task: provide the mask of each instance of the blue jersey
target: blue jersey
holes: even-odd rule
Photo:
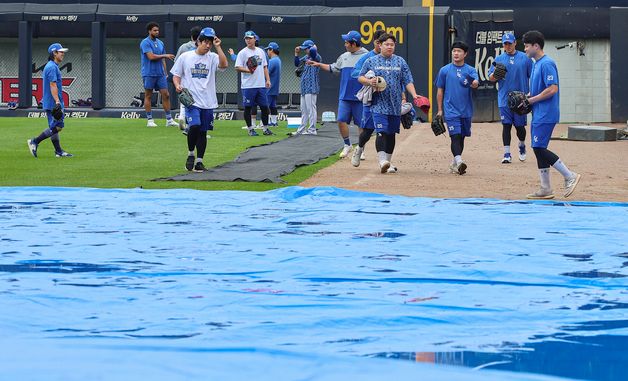
[[[279,93],[280,84],[281,68],[281,62],[280,57],[276,56],[268,60],[268,68],[271,85],[267,95],[273,96],[277,96]]]
[[[339,100],[354,101],[358,102],[359,101],[356,96],[357,92],[363,87],[356,78],[352,77],[352,72],[359,59],[368,53],[366,49],[361,48],[352,53],[350,52],[346,52],[340,55],[335,63],[330,65],[330,71],[334,73],[340,73]]]
[[[533,62],[526,54],[520,51],[516,51],[512,56],[505,52],[497,57],[496,56],[495,62],[505,65],[507,69],[506,77],[502,80],[498,81],[498,107],[507,107],[508,105],[507,94],[511,91],[520,91],[526,94],[529,92],[529,83]],[[489,77],[494,71],[495,67],[491,66],[489,70]]]
[[[362,55],[358,61],[355,65],[351,75],[352,78],[359,78],[362,67],[367,59],[377,55],[378,53],[375,52],[375,50],[371,50],[366,54]]]
[[[536,96],[552,85],[559,85],[559,80],[558,73],[555,61],[545,55],[537,60],[533,66],[530,82],[530,96]],[[559,105],[559,91],[551,97],[540,102],[532,104],[532,123],[558,123],[560,118]]]
[[[440,69],[436,82],[436,87],[444,90],[443,103],[443,112],[445,118],[471,118],[473,115],[472,90],[470,85],[473,80],[478,80],[478,74],[475,68],[467,64],[461,66],[457,66],[451,63]]]
[[[301,90],[301,95],[308,94],[318,94],[320,91],[319,75],[320,69],[317,67],[311,66],[306,64],[300,78]],[[300,58],[295,56],[295,65],[297,66],[303,61],[312,60],[312,58],[306,55]],[[321,62],[322,58],[318,53],[313,60],[317,62]]]
[[[360,75],[365,75],[369,70],[373,71],[376,76],[380,76],[385,79],[387,86],[383,92],[374,92],[370,108],[373,113],[397,116],[401,114],[401,107],[402,95],[405,91],[407,85],[414,82],[409,67],[404,59],[398,56],[394,55],[388,58],[380,54],[367,59],[361,69]]]
[[[52,82],[56,83],[57,88],[58,92],[58,98],[61,104],[62,108],[64,108],[64,103],[62,93],[62,81],[61,74],[60,70],[58,66],[55,62],[51,60],[45,66],[43,73],[43,94],[42,105],[43,109],[49,110],[53,109],[56,103],[53,97],[51,92],[50,83]]]
[[[156,55],[165,54],[165,48],[163,42],[158,39],[153,40],[149,37],[147,37],[140,43],[141,59],[141,74],[143,77],[148,76],[165,76],[164,68],[162,59],[154,60],[149,60],[146,53],[151,52]]]

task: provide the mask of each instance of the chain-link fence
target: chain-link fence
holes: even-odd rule
[[[36,107],[43,97],[42,76],[43,70],[48,61],[48,46],[55,42],[61,42],[63,46],[70,48],[60,66],[62,75],[63,97],[66,107],[91,106],[90,100],[91,94],[91,43],[89,38],[63,38],[62,40],[50,38],[37,38],[32,41],[33,78],[32,82],[33,90],[32,106]],[[0,63],[0,79],[2,95],[1,100],[2,105],[18,101],[19,50],[16,38],[0,38],[0,49],[4,55]]]

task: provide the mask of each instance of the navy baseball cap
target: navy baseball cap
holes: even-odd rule
[[[352,30],[347,33],[348,34],[344,34],[343,33],[342,38],[344,41],[355,42],[359,42],[361,38],[361,37],[360,33],[354,30]]]
[[[209,27],[207,27],[202,29],[199,35],[199,40],[201,37],[212,38],[216,37],[216,34],[213,28]]]
[[[66,48],[65,48],[59,43],[52,43],[48,48],[48,53],[50,54],[54,51],[62,52],[66,52],[70,49]]]
[[[266,50],[271,49],[275,50],[280,51],[280,49],[279,45],[275,42],[270,42],[266,48],[264,49]]]
[[[502,43],[514,43],[516,39],[513,33],[504,33],[502,39]]]
[[[315,45],[313,41],[311,40],[306,40],[301,44],[300,48],[303,49],[308,49],[314,46]]]
[[[250,31],[246,31],[244,35],[244,38],[256,38],[257,36],[254,31],[248,30]]]

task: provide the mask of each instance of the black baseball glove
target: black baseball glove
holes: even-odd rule
[[[61,105],[57,103],[51,111],[51,113],[54,119],[58,121],[62,119],[64,114],[62,109]]]
[[[493,76],[497,81],[502,80],[506,77],[507,71],[507,69],[505,65],[500,63],[494,62],[493,61],[493,65],[495,68],[493,72]]]
[[[530,113],[532,109],[527,96],[523,92],[519,91],[512,91],[508,93],[508,107],[514,112],[520,115],[524,115]]]
[[[252,73],[256,70],[256,69],[258,65],[257,57],[256,56],[252,56],[247,59],[246,64],[247,67],[251,74]]]
[[[446,128],[444,122],[444,121],[441,115],[436,115],[433,120],[431,124],[431,127],[434,134],[436,136],[440,135],[446,132]]]
[[[185,106],[185,107],[189,107],[193,105],[194,101],[193,97],[187,88],[183,88],[181,92],[178,96],[179,102]]]
[[[300,78],[305,68],[306,62],[305,64],[305,60],[301,60],[298,66],[295,70],[295,75]]]

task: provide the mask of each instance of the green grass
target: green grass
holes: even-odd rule
[[[66,125],[60,136],[62,147],[76,156],[72,158],[55,158],[52,143],[48,139],[39,145],[38,158],[33,158],[27,147],[26,140],[40,134],[46,126],[46,119],[18,118],[1,118],[0,123],[0,186],[56,186],[73,187],[128,188],[142,187],[147,189],[170,188],[186,188],[206,190],[242,190],[263,191],[297,184],[313,175],[317,171],[337,161],[336,155],[309,166],[298,167],[294,172],[283,177],[284,184],[246,182],[150,181],[156,178],[170,177],[185,172],[184,167],[187,151],[186,140],[178,128],[165,128],[165,120],[157,120],[158,128],[147,128],[143,119],[88,118],[84,119],[66,119]],[[204,163],[209,168],[232,160],[249,147],[283,139],[290,130],[286,128],[285,121],[273,129],[276,135],[270,136],[249,137],[241,128],[243,121],[217,121],[208,143]]]

